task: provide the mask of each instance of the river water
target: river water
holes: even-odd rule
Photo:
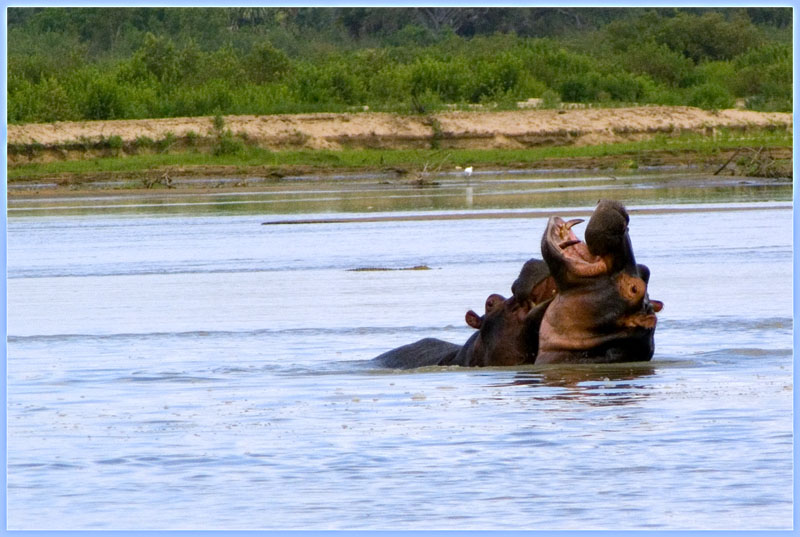
[[[552,193],[539,176],[520,174],[478,177],[470,183],[418,189],[383,183],[330,187],[307,182],[262,193],[147,197],[124,195],[10,201],[8,221],[7,498],[10,529],[791,529],[793,480],[792,217],[790,184],[764,182],[718,185],[711,178],[646,176],[614,184],[589,178],[571,183],[567,172]],[[621,198],[631,210],[631,236],[638,261],[651,267],[650,297],[663,301],[653,362],[611,366],[568,366],[394,371],[375,368],[365,361],[389,349],[428,336],[463,343],[472,332],[462,319],[469,308],[481,310],[487,294],[508,294],[522,262],[535,255],[549,212],[586,216],[600,196]],[[265,225],[264,221],[325,220],[324,224]],[[334,221],[375,215],[390,216],[382,221]],[[352,270],[368,268],[401,269],[421,266],[430,270]],[[420,215],[454,219],[407,220]]]

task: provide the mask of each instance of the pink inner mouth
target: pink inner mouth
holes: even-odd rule
[[[577,238],[571,228],[584,220],[576,219],[565,222],[560,218],[556,218],[551,224],[551,228],[549,232],[550,242],[557,245],[563,260],[570,272],[578,276],[587,277],[595,276],[608,272],[608,267],[603,259],[590,253],[586,244]]]

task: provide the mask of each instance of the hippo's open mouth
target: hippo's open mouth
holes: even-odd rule
[[[549,219],[544,236],[543,247],[543,255],[545,250],[550,254],[558,259],[571,275],[583,277],[593,277],[607,272],[608,268],[602,257],[591,254],[586,243],[577,238],[572,228],[578,224],[584,222],[583,218],[566,221],[556,215]]]

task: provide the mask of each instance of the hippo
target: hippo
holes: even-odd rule
[[[526,364],[635,362],[651,360],[654,352],[655,313],[662,309],[664,303],[650,299],[647,290],[650,274],[648,267],[636,263],[628,233],[629,215],[623,205],[616,201],[600,200],[587,226],[584,243],[577,238],[571,228],[584,221],[580,219],[566,221],[556,216],[549,219],[541,241],[542,259],[531,259],[525,263],[513,284],[511,298],[494,293],[486,299],[484,316],[479,316],[471,309],[465,316],[466,323],[477,331],[461,346],[433,338],[428,338],[387,352],[372,360],[376,365],[393,368],[408,368],[437,365],[482,366],[512,366]]]
[[[525,264],[515,283],[520,289],[517,296],[507,298],[499,294],[491,294],[486,298],[484,315],[480,316],[472,310],[467,311],[465,318],[467,325],[477,330],[462,346],[434,338],[427,338],[386,352],[372,360],[375,365],[391,368],[411,368],[429,366],[510,366],[534,363],[536,354],[539,325],[547,304],[555,292],[555,286],[546,265],[542,260],[532,259]]]
[[[629,215],[621,203],[610,200],[600,200],[587,226],[584,243],[577,238],[571,228],[584,220],[578,219],[566,221],[556,216],[549,218],[541,243],[542,255],[555,282],[556,291],[539,324],[536,364],[563,363],[603,363],[645,361],[651,360],[654,352],[655,313],[663,309],[663,303],[649,298],[647,290],[650,274],[648,267],[636,263],[628,231]]]
[[[527,362],[533,363],[534,355],[528,355],[524,337],[525,331],[523,327],[531,308],[520,307],[513,298],[508,299],[498,294],[491,294],[486,298],[484,315],[480,316],[471,309],[464,315],[467,325],[477,330],[462,346],[434,338],[425,338],[416,342],[388,351],[373,359],[373,364],[383,367],[404,369],[428,366],[488,366],[517,365]]]

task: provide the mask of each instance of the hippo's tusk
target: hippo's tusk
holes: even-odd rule
[[[584,222],[584,219],[572,219],[563,224],[566,229],[570,229],[574,226],[583,222]]]
[[[571,240],[567,240],[560,243],[559,244],[559,248],[564,249],[568,248],[570,246],[580,243],[581,241],[577,239],[573,239]]]

